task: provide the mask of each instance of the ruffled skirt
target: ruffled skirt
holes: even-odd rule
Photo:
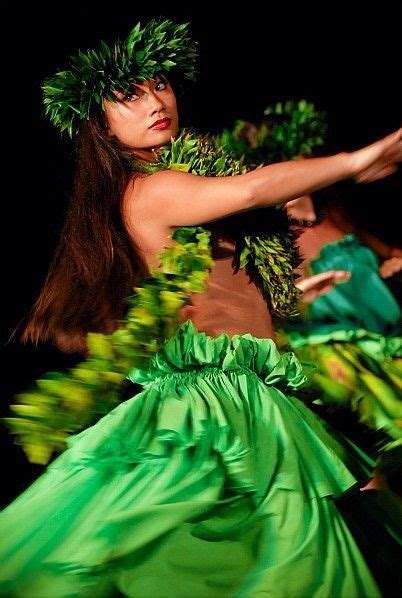
[[[306,383],[306,376],[293,353],[280,354],[271,339],[258,339],[250,335],[209,337],[198,332],[188,320],[152,360],[147,370],[133,370],[128,377],[143,386],[143,390],[111,411],[94,425],[69,438],[67,450],[55,459],[40,477],[0,513],[0,575],[2,596],[49,596],[212,597],[375,597],[381,594],[334,500],[358,482],[359,464],[324,428],[322,422],[293,395]]]

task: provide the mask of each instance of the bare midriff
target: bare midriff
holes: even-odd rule
[[[345,234],[337,225],[327,219],[322,222],[312,227],[303,229],[302,234],[298,237],[297,241],[303,261],[297,271],[304,277],[309,275],[308,267],[311,261],[317,258],[322,247],[327,244],[338,241],[344,238]]]
[[[224,332],[230,336],[249,333],[258,338],[274,338],[274,331],[271,317],[267,304],[260,291],[250,279],[244,269],[234,273],[232,265],[233,251],[227,252],[223,257],[214,256],[215,265],[210,274],[207,284],[207,289],[203,294],[191,294],[191,304],[182,308],[180,314],[182,323],[189,318],[198,330],[215,337]],[[229,245],[225,242],[226,248]]]
[[[214,251],[213,257],[215,264],[211,270],[206,285],[206,290],[202,293],[190,293],[191,303],[180,309],[180,324],[190,319],[198,330],[214,337],[224,332],[230,337],[249,333],[258,338],[274,338],[274,330],[270,312],[260,290],[250,279],[245,270],[241,269],[235,272],[232,265],[233,256],[235,247],[234,243],[221,239]],[[154,250],[160,243],[159,239],[155,239],[156,243],[153,247],[150,243],[150,236],[146,237],[141,235],[142,248],[147,246],[148,250],[143,252],[144,258],[150,268],[155,266],[155,254],[160,252]]]

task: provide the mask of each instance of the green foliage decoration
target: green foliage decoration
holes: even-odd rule
[[[306,345],[297,349],[297,355],[301,360],[313,362],[317,367],[313,380],[315,391],[316,403],[323,404],[331,411],[348,407],[358,416],[359,421],[375,431],[379,430],[384,433],[384,439],[379,440],[378,445],[379,450],[402,445],[402,359],[397,357],[377,360],[372,357],[356,344],[344,342],[332,342],[318,345]]]
[[[258,230],[248,230],[246,226],[237,241],[238,267],[247,269],[261,289],[273,313],[280,317],[291,317],[298,314],[297,305],[301,293],[294,284],[295,278],[293,272],[300,262],[300,258],[295,241],[295,234],[289,227],[289,220],[283,208],[271,207],[265,210],[266,216],[263,226]],[[216,138],[206,135],[197,137],[191,130],[183,130],[170,144],[164,147],[161,153],[155,152],[155,162],[150,163],[133,159],[133,168],[149,173],[165,169],[177,170],[204,176],[232,176],[245,173],[251,170],[251,166],[246,165],[243,158],[237,159],[232,156],[223,145],[219,145]]]
[[[113,45],[101,41],[98,49],[79,50],[77,54],[70,57],[70,62],[67,68],[46,79],[42,86],[45,114],[61,132],[66,131],[72,137],[82,119],[88,119],[97,111],[104,108],[104,100],[117,101],[112,89],[126,94],[134,80],[140,82],[151,78],[160,72],[180,71],[184,77],[191,80],[195,79],[198,43],[189,37],[189,23],[176,24],[170,20],[159,21],[153,18],[143,27],[140,22],[134,27],[124,41],[117,40]]]
[[[222,133],[214,138],[217,146],[223,145],[229,152],[249,165],[265,164],[295,159],[298,155],[310,156],[315,147],[323,146],[327,129],[325,112],[317,110],[314,104],[302,99],[297,101],[289,100],[268,106],[264,111],[265,119],[259,126],[243,120],[237,120],[232,130],[224,129]]]
[[[167,248],[160,256],[160,268],[154,269],[152,273],[127,301],[128,307],[125,318],[112,334],[89,333],[87,337],[88,357],[77,365],[66,372],[49,372],[35,382],[34,387],[15,396],[17,403],[10,406],[16,417],[0,418],[16,436],[16,443],[21,445],[31,463],[46,464],[53,453],[65,450],[68,436],[93,423],[98,416],[107,413],[118,404],[121,385],[132,368],[145,366],[150,357],[159,351],[165,341],[173,335],[179,324],[179,309],[189,301],[189,293],[203,293],[209,269],[213,266],[208,232],[196,227],[176,228],[172,236],[173,246]]]

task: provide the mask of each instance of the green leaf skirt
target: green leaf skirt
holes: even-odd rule
[[[306,375],[293,353],[279,353],[272,339],[258,339],[248,334],[213,338],[197,331],[191,321],[185,322],[145,370],[132,370],[128,378],[144,386],[142,391],[109,412],[94,425],[69,438],[67,450],[48,465],[44,473],[0,513],[0,563],[1,595],[43,597],[75,596],[190,597],[255,596],[290,597],[372,597],[382,595],[334,500],[367,476],[367,462],[347,450],[325,428],[323,422],[293,395],[307,383]]]
[[[313,377],[316,388],[315,401],[324,405],[330,414],[338,409],[349,409],[352,413],[352,419],[357,419],[367,427],[382,433],[385,438],[374,443],[374,452],[378,453],[394,446],[401,446],[402,440],[402,336],[388,337],[362,329],[352,330],[332,329],[328,326],[309,333],[301,331],[292,331],[287,334],[290,345],[299,359],[312,362],[318,367]]]

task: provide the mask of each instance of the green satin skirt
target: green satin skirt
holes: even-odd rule
[[[0,565],[1,595],[31,597],[87,596],[174,597],[318,597],[357,598],[382,596],[374,579],[334,500],[358,483],[359,467],[357,460],[327,432],[321,420],[293,395],[306,384],[306,375],[293,353],[280,354],[271,339],[258,339],[250,335],[210,337],[198,332],[188,320],[145,370],[133,370],[128,377],[143,386],[143,391],[116,407],[94,425],[69,438],[67,450],[48,465],[44,473],[0,513]]]

